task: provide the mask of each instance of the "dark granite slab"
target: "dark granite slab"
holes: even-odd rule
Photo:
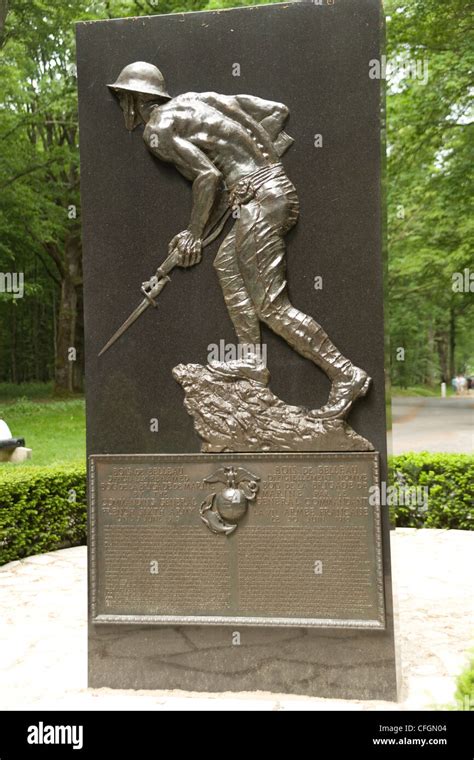
[[[100,360],[97,353],[140,300],[139,286],[165,257],[168,241],[188,223],[191,198],[189,184],[170,166],[158,162],[146,151],[139,131],[127,133],[116,100],[106,87],[130,61],[145,60],[160,66],[172,95],[189,90],[252,94],[287,104],[291,113],[286,129],[296,141],[282,161],[298,192],[301,208],[299,223],[287,237],[289,291],[294,304],[320,322],[343,353],[373,377],[373,388],[349,416],[349,424],[380,452],[381,478],[386,479],[382,249],[383,209],[381,185],[380,83],[368,77],[369,61],[380,56],[383,14],[377,0],[339,0],[331,5],[298,3],[79,24],[77,29],[84,245],[88,454],[195,453],[201,444],[183,404],[183,391],[172,376],[172,369],[183,362],[206,362],[209,344],[235,340],[212,263],[219,242],[206,251],[199,267],[174,271],[157,310],[150,309]],[[240,631],[240,645],[233,645],[234,628],[228,626],[144,627],[90,625],[90,686],[173,688],[218,691],[255,689],[348,698],[396,698],[396,683],[390,573],[389,525],[386,508],[382,508],[386,630],[348,631],[246,627]],[[296,354],[278,337],[264,327],[273,391],[288,403],[316,408],[326,402],[329,380],[309,362]],[[323,277],[323,289],[314,289],[315,276]],[[322,134],[323,147],[315,148],[315,134]],[[153,417],[159,421],[158,433],[149,428]],[[240,63],[240,77],[232,76],[234,63]]]

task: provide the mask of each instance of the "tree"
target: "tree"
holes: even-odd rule
[[[80,233],[78,153],[76,89],[73,58],[73,20],[83,13],[80,2],[65,2],[52,6],[37,0],[11,0],[6,23],[6,39],[2,54],[1,85],[3,93],[0,166],[2,198],[0,204],[1,227],[9,232],[2,242],[3,257],[28,272],[40,262],[44,275],[37,295],[44,296],[47,290],[58,308],[54,316],[55,332],[52,348],[56,349],[54,378],[57,392],[73,391],[79,384],[81,374],[68,359],[69,348],[76,345],[77,302],[82,280]],[[52,283],[60,292],[52,294]]]
[[[469,140],[472,128],[470,120],[470,70],[472,66],[472,39],[469,27],[469,4],[464,0],[412,0],[408,3],[392,0],[387,3],[388,56],[395,70],[388,87],[387,119],[388,123],[388,179],[391,336],[395,346],[403,345],[406,350],[406,364],[394,362],[394,381],[409,384],[448,380],[473,359],[473,343],[464,326],[473,308],[472,293],[453,291],[453,275],[466,269],[471,262],[469,242],[472,237],[472,217],[469,206],[472,184],[472,158]],[[419,64],[417,71],[424,76],[413,76],[415,60]]]

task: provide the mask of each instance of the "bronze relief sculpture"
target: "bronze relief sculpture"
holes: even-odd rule
[[[108,85],[117,96],[129,131],[144,123],[143,140],[154,157],[171,164],[192,184],[192,207],[189,225],[169,242],[168,256],[151,279],[142,285],[143,301],[101,351],[107,350],[154,301],[168,281],[172,268],[198,265],[204,247],[218,237],[232,213],[235,222],[221,244],[214,263],[227,308],[242,352],[241,358],[225,361],[210,361],[206,367],[197,364],[179,365],[172,372],[185,391],[185,406],[194,419],[195,427],[203,442],[202,451],[325,451],[373,449],[371,443],[353,431],[345,420],[354,402],[366,395],[371,381],[367,373],[341,354],[319,323],[290,303],[287,290],[284,237],[298,220],[299,207],[296,189],[287,176],[280,158],[293,142],[283,129],[290,110],[283,104],[248,95],[227,96],[212,92],[189,92],[173,97],[168,94],[162,73],[152,63],[136,62],[125,67],[114,84]],[[270,376],[261,352],[261,322],[268,326],[295,350],[324,371],[332,383],[328,401],[320,410],[287,405],[268,388]]]

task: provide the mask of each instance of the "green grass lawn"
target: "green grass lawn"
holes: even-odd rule
[[[80,398],[60,401],[49,400],[35,401],[25,398],[14,401],[5,401],[0,394],[0,417],[6,421],[14,437],[25,437],[26,446],[33,450],[32,459],[24,465],[16,465],[14,467],[36,465],[44,466],[71,463],[85,463],[85,415],[84,400]]]

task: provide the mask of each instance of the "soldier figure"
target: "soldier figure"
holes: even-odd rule
[[[202,240],[223,214],[223,207],[238,207],[239,211],[233,227],[222,242],[214,263],[227,307],[240,345],[259,347],[261,343],[260,323],[264,322],[296,351],[313,362],[326,373],[333,384],[326,405],[313,413],[321,419],[345,416],[356,399],[365,395],[371,383],[367,373],[341,354],[318,323],[292,305],[287,292],[284,235],[297,223],[299,207],[296,189],[286,175],[280,157],[293,141],[282,129],[290,111],[285,105],[248,95],[227,96],[211,92],[188,92],[173,98],[167,93],[163,76],[156,66],[137,61],[125,67],[111,88],[118,96],[127,129],[131,131],[140,124],[145,124],[143,136],[146,146],[154,156],[175,166],[182,175],[192,182],[192,211],[188,228],[174,236],[169,248],[179,253],[179,266],[190,267],[201,261]],[[210,362],[211,369],[218,374],[252,379],[266,385],[270,376],[257,349],[242,359],[226,362]]]

